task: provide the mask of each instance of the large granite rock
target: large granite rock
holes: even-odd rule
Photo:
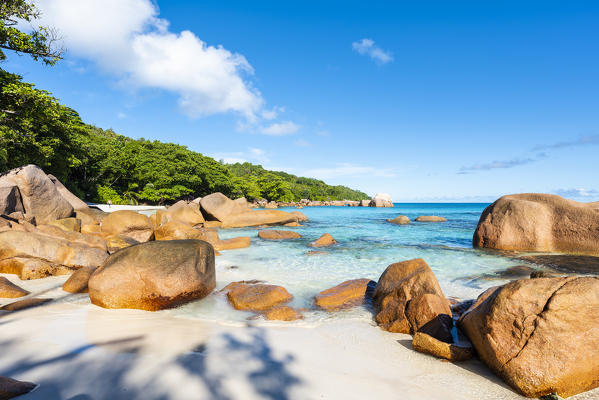
[[[253,211],[249,211],[230,215],[222,221],[222,228],[228,228],[243,227],[267,225],[280,225],[291,222],[297,222],[297,216],[291,213],[279,210],[257,210]]]
[[[34,232],[52,237],[66,240],[73,243],[79,243],[91,247],[99,249],[105,252],[108,250],[106,242],[103,238],[96,235],[64,230],[54,225],[39,225]]]
[[[547,194],[516,194],[502,197],[486,208],[482,213],[473,237],[473,247],[520,251],[557,252],[575,254],[599,255],[599,209],[591,203],[581,203],[565,199],[559,196]]]
[[[238,201],[233,201],[226,196],[219,192],[203,197],[200,201],[201,210],[209,220],[215,220],[223,222],[230,216],[248,211],[247,203],[242,200]]]
[[[187,302],[205,297],[215,288],[214,248],[207,243],[199,240],[174,240],[172,241],[154,241],[125,248],[111,255],[91,276],[88,283],[89,295],[93,304],[106,308],[133,308],[154,311],[177,306]]]
[[[159,226],[155,231],[155,240],[173,240],[196,239],[202,239],[203,234],[198,230],[193,228],[187,224],[184,223],[177,220],[173,220],[175,221],[170,221]]]
[[[98,266],[105,260],[108,255],[105,250],[88,246],[82,243],[76,242],[72,242],[59,238],[33,232],[6,231],[0,233],[0,261],[9,260],[15,258],[31,258],[38,259],[53,264],[57,264],[73,268],[77,268],[91,266]]]
[[[51,276],[67,275],[73,272],[76,268],[69,267],[62,265],[50,263],[44,260],[35,258],[21,257],[14,257],[3,260],[0,260],[0,273],[16,274],[21,280],[28,280],[45,278]]]
[[[371,200],[369,204],[370,207],[393,207],[393,203],[390,195],[385,193],[377,193]]]
[[[90,210],[86,203],[67,189],[54,175],[48,174],[48,177],[52,182],[55,186],[57,190],[64,199],[72,206],[75,211],[85,211]]]
[[[435,323],[442,319],[443,313],[428,313],[427,317],[418,321],[418,326],[414,326],[415,320],[409,321],[407,314],[408,303],[414,300],[421,301],[426,305],[428,299],[417,300],[422,296],[428,294],[435,295],[444,300],[445,298],[437,280],[427,263],[422,259],[414,259],[407,261],[391,264],[383,273],[378,282],[373,295],[373,300],[376,312],[375,320],[382,329],[392,332],[405,333],[414,333],[419,327],[431,322]],[[439,309],[432,305],[422,308]]]
[[[64,284],[63,283],[62,289],[67,292],[72,293],[88,293],[88,282],[91,276],[96,269],[96,267],[84,267],[74,272]]]
[[[349,308],[359,305],[364,304],[371,295],[376,282],[365,278],[363,279],[357,279],[346,281],[331,288],[325,290],[316,295],[314,300],[316,305],[321,308],[328,311],[334,311],[342,309]]]
[[[528,397],[537,397],[555,392],[564,397],[570,396],[599,386],[599,283],[599,279],[595,277],[562,277],[529,279],[514,281],[503,286],[488,289],[459,320],[459,325],[469,338],[481,359],[510,385]]]
[[[151,240],[154,236],[154,228],[152,223],[148,217],[135,211],[125,210],[120,210],[109,214],[102,222],[101,227],[102,233],[106,236],[119,235],[123,235],[131,238],[141,243]]]
[[[34,165],[28,165],[10,171],[0,177],[0,187],[13,186],[18,186],[24,212],[31,216],[35,216],[37,223],[46,223],[58,219],[66,218],[73,215],[74,210],[70,203],[62,196],[50,178],[38,167]]]
[[[405,309],[405,315],[409,323],[411,335],[421,331],[433,337],[445,342],[451,343],[453,339],[451,331],[453,325],[452,312],[448,300],[437,294],[425,293],[411,299],[408,303]]]
[[[205,220],[197,204],[190,203],[178,202],[166,211],[161,213],[160,218],[157,217],[157,224],[163,223],[167,221],[177,221],[191,226],[195,226],[204,223]]]

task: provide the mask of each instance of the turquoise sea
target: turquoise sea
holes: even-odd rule
[[[422,257],[432,268],[446,296],[462,299],[474,298],[488,287],[506,282],[495,275],[509,267],[524,263],[496,253],[472,249],[472,236],[481,213],[488,204],[476,203],[396,203],[394,208],[344,207],[307,207],[301,210],[311,220],[296,228],[275,228],[293,230],[303,235],[302,239],[283,241],[266,241],[257,236],[259,229],[251,228],[220,230],[220,237],[224,239],[239,236],[251,236],[252,246],[245,249],[225,251],[216,260],[217,290],[234,281],[257,280],[284,286],[294,297],[292,305],[312,309],[312,298],[319,292],[349,279],[366,278],[377,280],[388,265],[395,262]],[[190,317],[223,321],[243,321],[252,314],[233,310],[228,304],[224,295],[219,294],[180,308],[174,312]],[[362,306],[358,309],[331,314],[313,310],[306,312],[306,323],[333,318],[372,318],[371,312]],[[309,255],[309,244],[324,233],[329,233],[340,243],[332,247],[318,250],[317,254]],[[413,220],[420,215],[436,215],[445,217],[449,221],[440,223],[420,223]],[[404,214],[413,222],[403,226],[391,224],[385,220]],[[296,208],[282,209],[292,212]]]

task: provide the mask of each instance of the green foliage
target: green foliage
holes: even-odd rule
[[[29,54],[35,61],[40,60],[49,65],[52,65],[61,58],[62,49],[57,49],[55,45],[58,39],[56,33],[53,29],[46,27],[39,27],[26,34],[15,27],[20,20],[30,22],[39,17],[40,13],[32,2],[28,2],[24,0],[0,0],[0,61],[5,60],[6,56],[2,49],[14,51],[18,54],[19,53]]]
[[[233,198],[244,196],[250,200],[263,198],[278,201],[298,201],[302,198],[318,200],[368,199],[366,194],[341,186],[329,186],[319,180],[298,177],[282,172],[267,171],[260,166],[247,163],[227,165],[177,144],[141,139],[136,140],[117,134],[111,130],[104,130],[83,123],[75,111],[62,105],[46,91],[37,89],[31,84],[22,82],[21,77],[0,69],[0,171],[4,171],[31,163],[36,164],[56,176],[72,191],[87,201],[111,202],[115,204],[162,203],[220,192]]]

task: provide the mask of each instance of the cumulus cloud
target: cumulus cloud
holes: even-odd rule
[[[43,14],[41,24],[58,27],[68,50],[72,55],[93,61],[105,71],[115,75],[126,82],[140,87],[161,89],[177,94],[181,110],[190,117],[199,117],[216,113],[233,112],[243,116],[249,121],[255,121],[262,117],[263,97],[249,79],[254,71],[244,56],[219,46],[208,45],[192,32],[187,30],[176,33],[170,31],[168,21],[159,17],[159,11],[153,0],[37,0],[37,5]],[[264,119],[275,119],[277,110],[265,111]]]
[[[460,174],[466,174],[475,172],[480,171],[486,171],[496,169],[504,169],[511,168],[532,163],[539,160],[535,158],[514,158],[514,159],[502,161],[495,161],[488,163],[476,164],[469,166],[462,167],[458,172]]]
[[[320,168],[307,170],[302,175],[314,177],[320,179],[328,179],[340,177],[359,177],[363,176],[376,177],[395,177],[396,175],[392,169],[384,168],[380,168],[369,166],[362,166],[349,163],[340,163],[330,168]]]
[[[292,134],[296,132],[300,129],[300,126],[290,121],[286,121],[282,122],[274,123],[260,128],[260,133],[267,135],[274,136],[281,136],[288,135]]]
[[[393,61],[393,57],[391,52],[382,49],[376,45],[372,39],[364,38],[359,41],[353,42],[352,45],[353,50],[362,55],[366,55],[376,62],[381,64],[385,64]]]

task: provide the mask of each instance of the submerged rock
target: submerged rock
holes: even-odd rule
[[[459,324],[474,346],[481,359],[511,386],[528,397],[537,397],[555,392],[567,397],[599,386],[599,370],[596,363],[599,357],[599,279],[591,277],[566,277],[562,278],[543,278],[518,280],[499,287],[489,289],[479,297],[474,305],[459,319]]]
[[[438,216],[420,216],[416,218],[415,221],[420,222],[446,222],[447,220],[446,218]]]
[[[29,292],[14,284],[4,277],[0,277],[0,298],[16,298],[25,296],[29,294]]]
[[[193,300],[200,299],[208,295],[215,287],[214,248],[207,243],[199,240],[175,240],[171,241],[155,241],[137,245],[120,250],[109,257],[91,276],[88,284],[90,298],[93,304],[106,308],[134,308],[152,311],[174,307]]]
[[[408,224],[411,222],[409,218],[408,217],[404,215],[401,215],[392,219],[388,219],[386,220],[387,222],[399,225],[403,225]]]
[[[413,333],[419,328],[411,325],[416,321],[410,322],[406,314],[407,308],[409,302],[427,294],[435,295],[444,300],[445,298],[437,280],[427,263],[422,259],[414,259],[389,265],[381,276],[374,291],[373,300],[376,312],[375,320],[382,329],[392,332],[405,333]],[[442,311],[428,313],[427,318],[417,320],[419,326],[428,323],[425,319],[433,320],[443,314]],[[427,296],[421,300],[424,306],[428,306]],[[430,310],[436,310],[437,307],[430,305]]]
[[[328,311],[333,311],[352,307],[363,304],[371,297],[372,293],[371,293],[377,283],[369,279],[356,279],[346,281],[338,285],[323,291],[316,295],[314,299],[317,306]]]
[[[556,195],[544,194],[516,194],[502,197],[486,208],[482,213],[473,237],[473,247],[519,251],[556,252],[574,254],[582,254],[599,256],[599,209],[594,203],[580,203],[572,200],[568,200]]]
[[[122,235],[129,237],[134,240],[141,243],[147,242],[153,239],[154,235],[154,227],[149,217],[134,211],[126,210],[120,210],[109,214],[102,222],[101,227],[101,231],[105,236]]]
[[[310,244],[310,246],[315,247],[327,247],[332,245],[337,244],[337,242],[330,234],[326,233],[325,233],[318,239]]]
[[[270,240],[277,240],[296,239],[303,238],[300,234],[296,232],[287,230],[263,230],[258,232],[258,236],[263,239]]]

